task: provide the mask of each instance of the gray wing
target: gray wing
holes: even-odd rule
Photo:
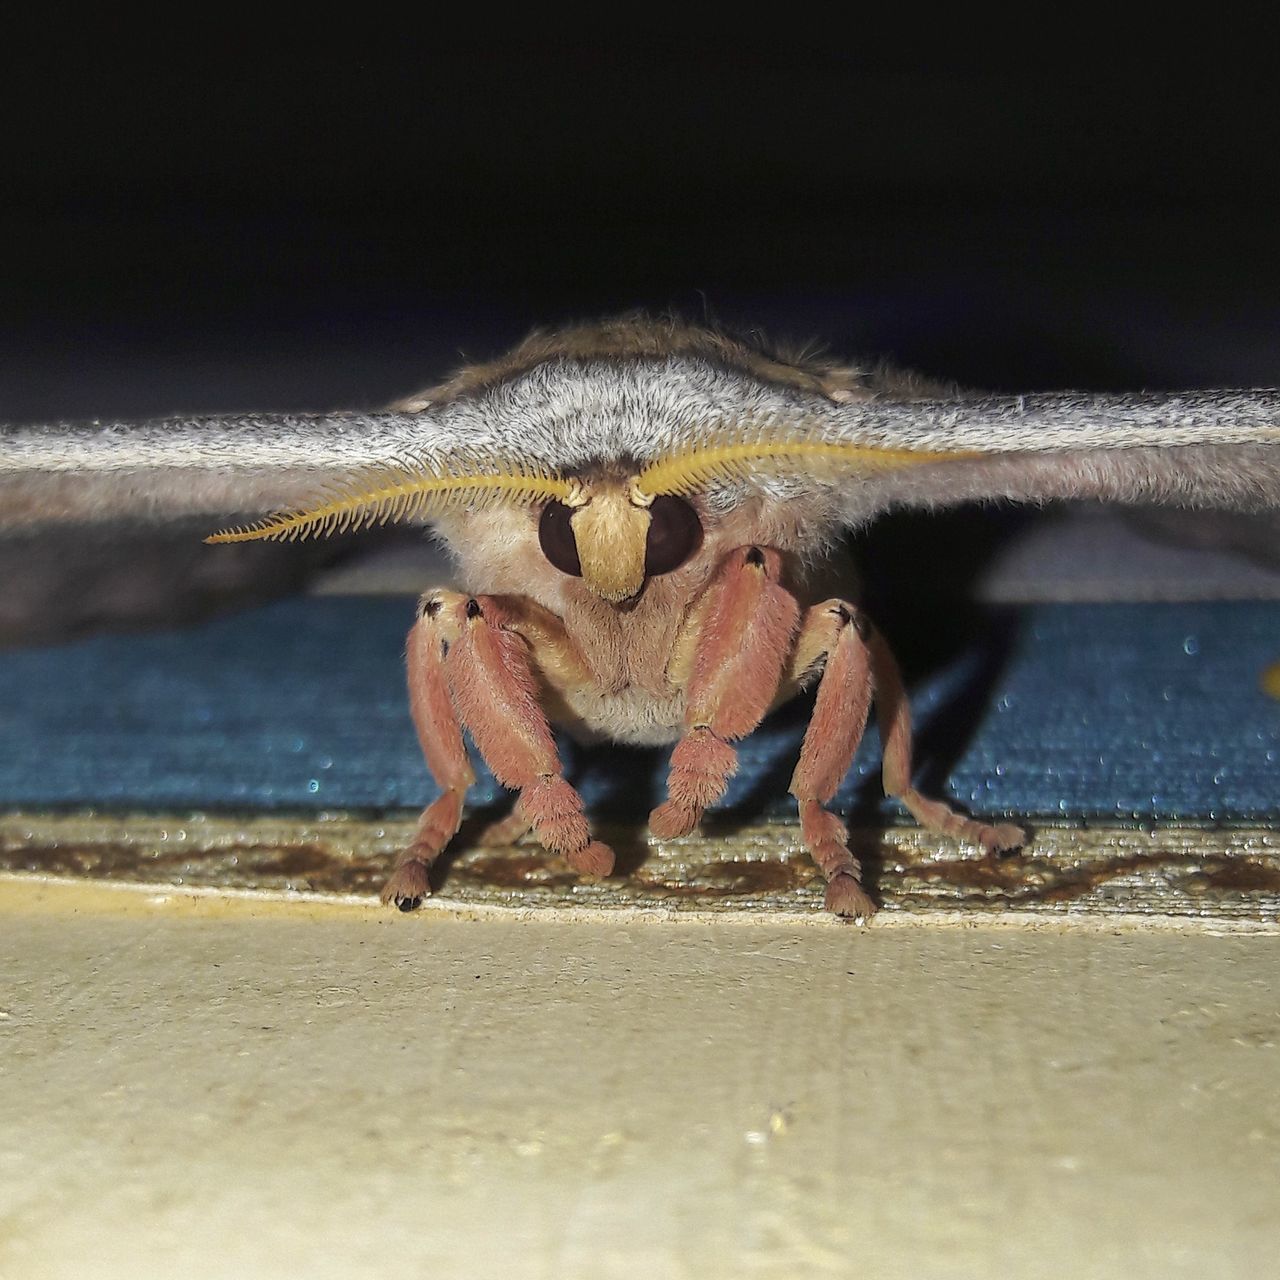
[[[964,453],[955,459],[828,476],[823,482],[835,517],[855,525],[892,506],[934,508],[981,500],[1042,501],[1073,498],[1254,509],[1280,505],[1280,390],[1268,389],[1150,395],[1089,395],[1060,393],[947,400],[863,401],[846,404],[780,402],[775,409],[756,400],[749,409],[803,418],[806,433],[862,445]],[[509,423],[504,436],[489,434],[482,407],[454,406],[439,412],[178,418],[144,423],[98,423],[0,427],[0,529],[12,530],[54,523],[128,519],[142,522],[208,515],[215,524],[232,515],[257,514],[310,501],[323,484],[412,451],[446,459],[453,450],[521,439]],[[528,450],[556,465],[554,423],[530,424]],[[650,430],[645,453],[688,443],[689,423],[675,423],[670,431]],[[734,404],[716,407],[722,420],[734,417]]]
[[[216,520],[230,514],[257,514],[313,498],[317,486],[398,455],[420,438],[425,416],[394,413],[188,417],[138,422],[58,423],[0,428],[0,529],[13,530],[52,523],[126,520],[144,522],[202,516]]]
[[[1067,498],[1255,510],[1280,506],[1280,390],[1202,391],[1173,394],[1086,395],[1073,393],[853,405],[832,411],[827,429],[834,439],[878,441],[888,446],[963,452],[967,457],[875,472],[841,485],[837,501],[844,522],[855,525],[892,506],[936,508],[977,501],[1042,502]]]

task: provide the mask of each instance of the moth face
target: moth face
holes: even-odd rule
[[[581,578],[592,592],[609,603],[620,604],[637,596],[648,578],[668,573],[687,563],[702,546],[703,527],[695,508],[681,496],[645,494],[632,478],[576,481],[564,502],[553,500],[545,505],[538,523],[539,546],[548,562],[562,573]]]
[[[586,475],[561,470],[547,457],[558,451],[579,457],[595,442],[540,440],[542,449],[525,456],[457,440],[451,450],[441,442],[370,467],[323,492],[312,505],[276,513],[249,526],[223,531],[209,540],[229,543],[260,538],[288,539],[353,531],[393,521],[431,522],[453,550],[470,590],[530,595],[549,608],[591,603],[587,596],[619,609],[638,599],[648,580],[670,575],[650,595],[671,602],[708,579],[717,557],[736,546],[763,543],[785,552],[821,553],[837,520],[833,481],[896,467],[961,458],[969,455],[887,447],[822,435],[822,422],[754,421],[750,415],[687,426],[664,453],[645,435],[645,450],[656,455],[631,472],[631,453],[617,440]],[[821,477],[821,483],[792,481],[787,492],[777,489],[777,477]]]

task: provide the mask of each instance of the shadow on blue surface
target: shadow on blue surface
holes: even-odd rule
[[[0,654],[0,804],[7,808],[194,809],[384,809],[420,807],[434,793],[408,719],[402,669],[403,638],[414,611],[410,599],[300,598],[185,630],[104,638]],[[1274,815],[1280,767],[1280,705],[1260,692],[1259,673],[1280,656],[1280,604],[1037,605],[1008,616],[984,641],[912,690],[920,747],[917,775],[980,815],[1242,821]],[[640,818],[663,796],[666,750],[564,746],[570,770],[595,814]],[[742,767],[723,806],[743,818],[790,813],[785,791],[804,727],[804,702],[783,709],[740,747]],[[837,799],[838,808],[868,819],[898,810],[878,803],[878,742],[873,729]],[[496,804],[503,790],[481,769],[472,805]]]

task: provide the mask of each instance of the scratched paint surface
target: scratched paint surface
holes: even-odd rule
[[[408,599],[297,599],[186,630],[104,638],[0,654],[0,806],[121,809],[389,809],[418,807],[433,794],[408,719],[402,672],[403,635],[413,613]],[[1207,604],[1034,606],[1009,617],[997,663],[981,650],[963,654],[911,690],[918,727],[920,777],[980,813],[1125,819],[1258,820],[1275,814],[1280,780],[1280,702],[1265,695],[1261,675],[1280,655],[1280,604],[1273,602]],[[570,771],[595,812],[623,818],[642,816],[662,795],[666,750],[584,749],[565,744]],[[787,813],[785,791],[803,728],[803,706],[785,710],[747,741],[725,806],[747,819]],[[864,819],[876,814],[878,743],[872,730],[836,803]],[[502,791],[482,769],[471,803],[495,803]]]

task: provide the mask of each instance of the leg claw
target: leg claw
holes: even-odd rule
[[[648,823],[651,833],[660,839],[673,839],[690,834],[698,825],[699,813],[686,805],[668,800],[650,812]]]
[[[395,868],[381,892],[380,899],[385,905],[393,905],[403,912],[415,910],[431,892],[428,880],[428,863],[416,858],[410,858]]]
[[[878,908],[857,880],[849,873],[839,873],[831,879],[827,886],[824,905],[826,910],[845,918],[868,920]]]
[[[997,826],[985,827],[980,837],[980,842],[985,851],[992,854],[1010,853],[1023,848],[1027,842],[1027,835],[1022,829],[1011,824],[1002,824]]]
[[[565,855],[568,863],[573,870],[586,877],[603,878],[611,874],[615,861],[614,852],[600,841],[592,841],[584,847]]]

